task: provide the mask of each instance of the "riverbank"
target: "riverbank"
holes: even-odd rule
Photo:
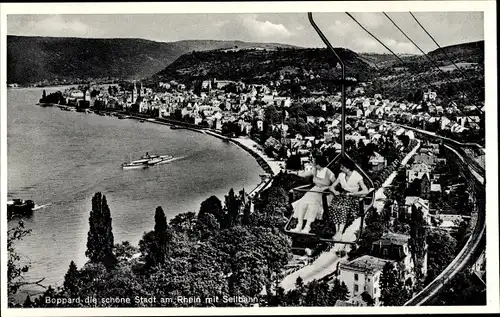
[[[223,135],[219,131],[205,127],[199,127],[193,124],[165,118],[154,118],[146,115],[136,114],[131,114],[125,111],[113,110],[100,110],[98,111],[110,115],[126,115],[129,119],[142,120],[153,123],[169,126],[179,126],[187,130],[213,136],[224,141],[228,141],[238,146],[250,154],[269,177],[265,179],[255,188],[250,192],[250,196],[252,197],[271,185],[273,177],[277,175],[282,169],[285,163],[284,161],[276,160],[267,156],[264,152],[262,147],[255,141],[247,137],[230,138]],[[71,108],[75,108],[72,106],[66,106]]]
[[[26,228],[32,229],[32,234],[17,245],[19,252],[30,256],[33,265],[25,277],[30,280],[45,278],[46,285],[60,285],[69,264],[73,259],[79,268],[86,263],[85,243],[88,232],[88,214],[91,209],[91,197],[97,191],[104,192],[113,215],[113,233],[116,242],[127,241],[136,246],[143,234],[154,226],[154,209],[162,205],[168,220],[181,213],[198,211],[201,203],[211,195],[223,200],[231,188],[235,190],[245,188],[247,193],[263,182],[259,175],[265,172],[247,152],[213,137],[200,135],[187,131],[175,131],[150,117],[127,120],[116,118],[108,114],[104,116],[80,113],[36,106],[41,93],[40,89],[11,90],[8,95],[9,147],[8,159],[9,175],[9,193],[12,198],[32,199],[40,205],[51,204],[24,221]],[[184,157],[176,163],[143,170],[122,170],[120,164],[138,155],[142,155],[147,151]],[[41,248],[39,241],[47,241],[53,248]]]

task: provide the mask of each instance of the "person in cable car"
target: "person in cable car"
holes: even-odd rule
[[[334,240],[339,241],[346,225],[346,223],[354,221],[356,211],[359,209],[359,198],[364,196],[369,193],[369,191],[363,180],[363,176],[357,171],[354,163],[347,159],[342,158],[340,162],[340,172],[337,179],[335,181],[330,187],[330,191],[335,195],[329,206],[329,213],[333,219],[336,228],[335,233]],[[340,184],[339,191],[337,189]]]
[[[328,164],[326,157],[322,155],[315,155],[314,160],[314,166],[312,170],[297,174],[302,177],[313,176],[314,187],[309,190],[302,198],[292,203],[292,205],[294,212],[292,218],[297,218],[297,226],[289,231],[295,232],[308,233],[311,229],[311,225],[316,219],[321,220],[323,216],[323,203],[322,199],[323,193],[326,190],[336,181],[334,173],[326,167]],[[333,195],[328,195],[327,200],[329,203]],[[303,229],[304,221],[307,223]]]

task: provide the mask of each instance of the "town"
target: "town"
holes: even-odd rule
[[[349,291],[349,299],[337,301],[336,306],[396,305],[388,302],[389,295],[381,293],[381,274],[391,268],[402,283],[396,289],[411,294],[422,288],[425,283],[439,274],[444,267],[437,268],[434,262],[448,261],[435,258],[440,256],[425,242],[418,248],[410,242],[416,213],[421,216],[422,224],[436,240],[448,236],[462,246],[466,233],[473,225],[471,218],[477,217],[477,207],[460,174],[445,146],[430,139],[418,139],[413,129],[449,136],[456,140],[469,131],[480,132],[482,119],[473,107],[459,110],[456,104],[437,104],[438,96],[433,91],[424,92],[420,102],[398,102],[384,99],[382,95],[367,96],[364,91],[371,83],[360,83],[355,89],[349,89],[346,103],[347,117],[345,143],[346,151],[373,180],[376,188],[381,188],[390,173],[395,172],[394,184],[381,193],[383,202],[378,208],[375,219],[366,219],[365,232],[371,230],[369,222],[384,224],[384,228],[369,238],[356,236],[358,228],[349,229],[360,248],[336,252],[338,258],[330,268],[329,283],[344,282]],[[320,92],[296,99],[279,93],[280,83],[288,81],[282,77],[268,85],[213,79],[201,81],[198,86],[179,83],[173,80],[152,85],[134,81],[117,85],[86,85],[42,97],[40,103],[51,102],[80,111],[138,116],[166,122],[173,125],[208,131],[232,139],[252,139],[269,159],[279,162],[280,173],[290,170],[311,170],[313,153],[323,153],[331,160],[340,152],[341,120],[340,114],[341,100],[340,92],[332,95]],[[300,253],[285,268],[282,274],[291,276],[311,263],[313,259]],[[484,152],[471,153],[477,164],[484,167]],[[399,165],[406,154],[409,158],[404,166]],[[450,261],[460,248],[448,255]],[[278,169],[272,170],[268,173],[278,173]]]

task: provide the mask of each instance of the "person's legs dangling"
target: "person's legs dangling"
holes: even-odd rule
[[[304,217],[306,221],[306,225],[305,226],[301,232],[304,233],[308,233],[310,232],[312,223],[316,220],[320,206],[316,204],[311,205],[311,203],[306,210]]]
[[[341,240],[342,238],[343,232],[345,227],[345,223],[340,223],[338,227],[338,231],[336,232],[334,240],[337,241],[343,241]]]
[[[294,213],[293,218],[297,218],[297,226],[289,231],[296,232],[302,230],[304,217],[307,209],[307,205],[303,204],[298,204]]]

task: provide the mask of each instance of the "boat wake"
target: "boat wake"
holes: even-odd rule
[[[33,211],[41,209],[47,207],[51,205],[51,203],[47,203],[49,204],[45,204],[38,206],[40,205],[35,205],[35,208],[34,206]]]
[[[175,157],[167,161],[170,162],[178,160],[183,159],[187,156],[182,156],[178,157]]]

